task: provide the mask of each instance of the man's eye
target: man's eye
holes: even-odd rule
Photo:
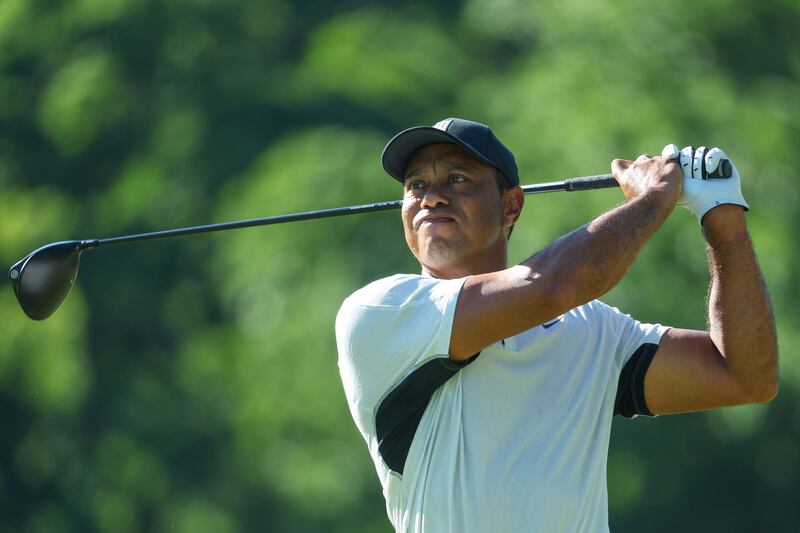
[[[466,178],[460,175],[454,174],[449,177],[449,182],[452,183],[460,183],[466,181]]]
[[[420,181],[416,181],[409,183],[406,185],[407,189],[412,190],[419,190],[423,188],[424,187],[424,183]]]

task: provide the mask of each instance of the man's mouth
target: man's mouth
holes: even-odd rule
[[[451,223],[455,222],[454,218],[450,216],[446,215],[426,215],[421,218],[417,224],[418,228],[424,225],[434,225],[438,224]]]

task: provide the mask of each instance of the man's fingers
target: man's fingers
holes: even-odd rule
[[[695,150],[693,161],[692,172],[692,176],[696,179],[705,179],[706,175],[706,170],[705,166],[706,162],[705,157],[706,153],[708,150],[705,146],[701,146]]]
[[[675,194],[676,201],[680,193],[681,183],[681,174],[675,160],[668,160],[660,156],[655,156],[648,154],[642,154],[634,161],[623,159],[614,159],[611,166],[614,178],[618,181],[627,199],[635,198],[656,185],[661,187],[667,186],[669,191]]]
[[[710,174],[716,171],[722,160],[727,158],[725,152],[718,148],[709,149],[703,146],[696,148],[692,146],[688,146],[679,151],[679,157],[680,163],[684,171],[684,176],[688,178],[703,180]]]
[[[680,152],[680,164],[682,168],[684,173],[684,177],[692,178],[692,166],[694,158],[694,153],[695,151],[693,146],[688,146],[683,148]]]
[[[716,171],[721,161],[727,157],[724,151],[716,147],[709,150],[705,157],[706,163],[706,170],[708,173],[712,173]]]
[[[613,159],[611,166],[612,174],[619,180],[618,176],[621,176],[634,162],[630,160],[618,159]]]
[[[675,144],[670,144],[665,146],[661,154],[664,158],[671,160],[678,159],[681,153],[679,147]]]

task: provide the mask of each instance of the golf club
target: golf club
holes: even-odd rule
[[[68,294],[76,278],[82,251],[108,245],[258,226],[387,210],[401,208],[402,200],[391,201],[312,211],[283,215],[129,235],[102,239],[75,240],[52,243],[35,250],[13,265],[10,269],[9,274],[15,294],[21,307],[27,316],[35,320],[43,320],[49,317],[61,304]],[[609,174],[574,178],[561,181],[521,186],[525,194],[535,194],[559,191],[570,192],[618,187],[616,180]],[[730,178],[732,168],[729,160],[724,160],[715,173],[708,178]]]

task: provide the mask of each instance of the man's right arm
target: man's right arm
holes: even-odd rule
[[[543,323],[602,295],[617,284],[633,262],[639,251],[670,214],[681,195],[682,173],[678,164],[661,157],[642,156],[635,161],[613,160],[612,170],[628,201],[624,204],[598,217],[586,225],[558,239],[521,263],[505,270],[472,276],[467,279],[459,295],[452,329],[449,354],[451,359],[459,361],[467,359],[487,346]]]

